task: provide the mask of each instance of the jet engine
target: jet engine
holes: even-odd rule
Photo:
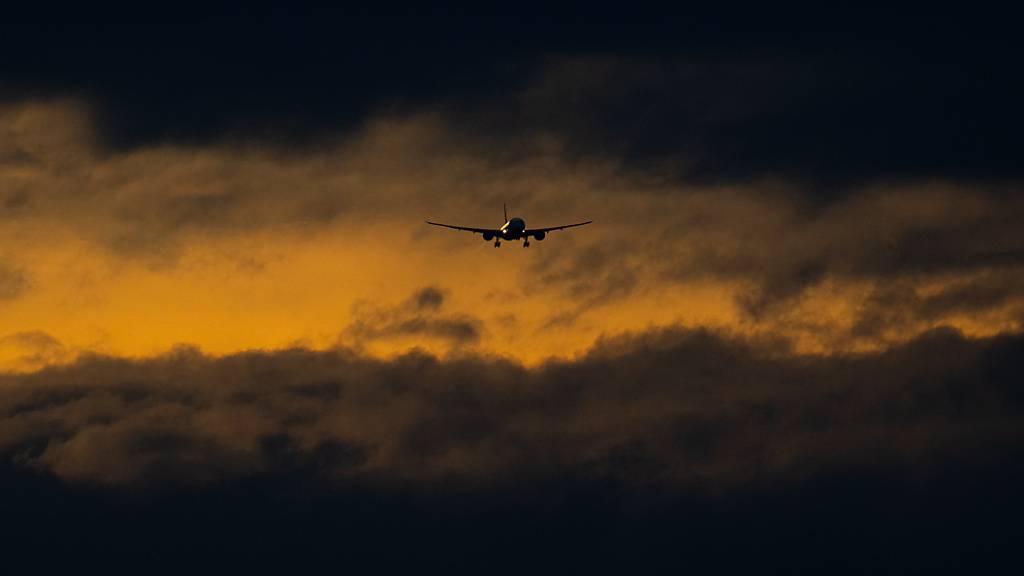
[[[546,235],[546,233],[542,231],[541,232],[537,232],[534,234],[534,238],[538,241],[540,241],[544,239]]]
[[[494,235],[492,233],[486,232],[482,234],[483,238],[485,241],[489,241],[493,239]]]

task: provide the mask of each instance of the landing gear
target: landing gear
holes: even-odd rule
[[[524,241],[523,246],[524,248],[528,248],[530,245],[529,241],[527,240],[528,241]]]
[[[500,242],[499,240],[495,240],[494,245],[495,248],[500,247]]]

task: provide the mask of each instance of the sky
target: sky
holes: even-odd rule
[[[1024,336],[1024,168],[1016,145],[1024,126],[1012,15],[848,6],[696,8],[669,11],[581,9],[376,10],[255,4],[245,8],[140,7],[132,10],[13,8],[0,73],[0,469],[9,489],[0,508],[20,529],[21,561],[49,551],[124,568],[141,562],[310,568],[442,566],[474,570],[524,569],[536,561],[560,569],[664,567],[830,571],[1003,569],[1023,502],[1019,496]],[[522,246],[426,225],[425,221],[498,228],[504,204],[532,228],[594,220]]]

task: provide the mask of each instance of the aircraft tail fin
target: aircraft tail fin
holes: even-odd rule
[[[507,209],[507,205],[503,203],[503,210],[505,221],[506,222],[508,222]]]

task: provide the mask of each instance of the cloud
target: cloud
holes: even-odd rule
[[[752,323],[778,326],[779,319],[807,304],[815,291],[837,286],[850,292],[840,297],[854,306],[852,324],[861,323],[854,336],[868,339],[867,316],[889,315],[891,324],[902,328],[939,325],[961,315],[980,318],[1020,304],[1012,288],[1024,270],[1024,236],[1013,222],[1024,216],[1024,207],[1008,189],[979,189],[946,183],[883,184],[861,190],[843,199],[821,205],[786,187],[765,182],[747,187],[679,188],[670,199],[648,198],[649,203],[627,222],[624,217],[602,219],[606,226],[620,226],[596,239],[582,236],[579,250],[548,252],[530,265],[541,286],[557,289],[586,308],[623,302],[669,285],[685,285],[710,281],[733,287],[737,309]],[[927,310],[919,314],[904,315],[906,300],[858,295],[865,292],[879,296],[896,287],[912,294],[936,291],[963,290],[963,295],[927,296]],[[827,328],[833,335],[849,328],[832,324]]]
[[[973,25],[963,16],[907,14],[878,18],[845,14],[841,22],[802,9],[780,14],[745,7],[737,12],[759,15],[741,23],[729,12],[683,10],[640,16],[572,10],[547,14],[542,22],[485,9],[473,14],[352,14],[346,10],[284,15],[227,11],[198,19],[184,14],[138,31],[122,13],[74,15],[75,26],[28,25],[4,39],[9,54],[30,43],[38,53],[0,67],[4,99],[49,94],[87,96],[95,101],[104,147],[121,150],[172,143],[188,145],[230,139],[287,142],[290,147],[312,147],[340,132],[356,133],[366,120],[383,112],[449,111],[459,125],[500,139],[518,139],[538,130],[554,134],[578,155],[609,153],[639,162],[673,159],[680,174],[713,179],[749,179],[771,174],[844,182],[893,177],[1020,178],[1013,143],[1021,130],[1021,82],[1013,74],[1013,30],[994,31],[991,17]],[[48,18],[31,12],[17,21],[40,24]],[[135,46],[146,58],[126,56],[124,46]],[[184,35],[193,39],[187,50],[176,40]],[[868,29],[874,41],[868,47],[861,38]],[[135,73],[151,67],[161,73]],[[88,33],[103,27],[104,36]]]
[[[23,310],[21,317],[50,316],[49,302],[69,306],[83,296],[76,286],[51,272],[77,265],[92,304],[109,300],[107,278],[132,276],[149,287],[152,273],[175,293],[209,292],[200,270],[240,270],[264,282],[252,298],[289,312],[324,278],[308,270],[322,270],[323,246],[352,246],[346,259],[381,259],[381,254],[402,253],[405,260],[386,273],[380,266],[360,265],[367,278],[349,291],[344,307],[359,299],[369,300],[347,334],[355,340],[415,346],[417,338],[497,350],[507,344],[497,320],[474,293],[483,280],[478,272],[501,256],[518,309],[517,349],[552,327],[564,334],[563,346],[540,344],[531,356],[577,352],[603,332],[593,314],[618,313],[626,330],[687,320],[748,333],[774,331],[809,342],[808,349],[843,351],[885,346],[940,325],[952,325],[978,336],[1013,330],[1013,323],[999,318],[1019,307],[1014,291],[1000,288],[1021,274],[1024,239],[1017,224],[1024,212],[1011,184],[947,180],[881,180],[818,193],[818,186],[795,177],[734,182],[678,181],[664,165],[629,162],[626,152],[580,156],[560,138],[534,132],[499,143],[467,131],[446,111],[376,118],[354,133],[301,150],[263,144],[160,145],[111,152],[97,145],[88,105],[69,99],[5,105],[0,127],[10,136],[0,150],[0,182],[11,194],[0,230],[23,240],[7,249],[15,267],[0,268],[0,296],[22,296],[31,287],[43,309]],[[589,228],[555,233],[520,258],[501,251],[475,253],[469,237],[422,230],[422,218],[433,217],[472,224],[488,222],[486,208],[507,201],[535,227],[586,218],[597,222]],[[970,309],[958,305],[955,298],[932,300],[927,314],[905,314],[876,296],[888,285],[919,294],[972,282]],[[384,301],[401,298],[396,287],[421,285],[424,272],[416,263],[443,264],[450,298],[460,303],[461,314],[441,311],[446,301],[426,292],[423,301],[395,307]],[[594,83],[625,64],[583,60],[551,65],[568,76],[597,74]],[[30,326],[12,325],[5,332],[43,329],[74,347],[89,347],[106,336],[72,337],[51,319]],[[338,328],[322,324],[271,343],[247,341],[233,349],[315,340]],[[710,313],[678,296],[707,288],[725,295]],[[522,98],[544,100],[543,93],[572,91],[555,73]],[[249,318],[232,292],[218,308]],[[181,332],[153,345],[146,352],[194,337]],[[639,67],[635,73],[651,82],[660,67]],[[282,262],[307,263],[284,272]],[[304,289],[293,274],[306,273]],[[684,66],[679,74],[704,74]]]
[[[73,359],[74,355],[63,343],[48,333],[37,330],[30,330],[5,335],[0,338],[0,357],[6,366],[22,371],[31,371],[40,369],[48,365],[64,363]]]
[[[394,306],[384,306],[367,302],[358,303],[353,310],[354,317],[343,335],[357,343],[398,338],[439,339],[457,345],[473,344],[481,338],[482,326],[480,320],[465,314],[446,314],[441,311],[447,294],[438,287],[428,286],[419,290],[402,303]]]
[[[117,485],[201,485],[253,474],[279,473],[283,467],[329,482],[360,479],[422,483],[449,477],[496,484],[511,476],[536,479],[577,474],[636,485],[741,487],[764,482],[795,482],[812,474],[853,470],[899,476],[950,466],[999,463],[1012,456],[1010,446],[1019,445],[1021,401],[1015,386],[1023,344],[1018,336],[970,341],[954,331],[938,330],[885,352],[846,357],[795,357],[773,344],[729,339],[709,332],[673,329],[605,339],[581,358],[528,368],[507,360],[470,356],[443,360],[417,352],[381,361],[344,349],[320,352],[299,349],[209,357],[184,347],[164,356],[135,360],[94,356],[31,374],[4,377],[0,391],[0,412],[4,413],[0,449],[8,462],[49,472],[67,481]]]
[[[445,298],[445,293],[437,287],[429,286],[418,291],[412,296],[411,300],[417,310],[430,310],[435,311],[440,309],[444,302]]]
[[[919,290],[913,282],[895,281],[876,286],[866,301],[853,329],[854,333],[874,337],[882,335],[887,331],[915,324],[919,325],[937,322],[946,317],[957,316],[976,318],[994,317],[990,321],[1002,322],[1008,331],[1019,331],[1022,317],[1021,301],[1018,295],[1024,287],[1024,276],[1016,269],[990,271],[952,280],[927,290]]]
[[[0,301],[14,299],[19,297],[25,293],[29,286],[29,281],[25,274],[21,269],[9,266],[0,261]]]

